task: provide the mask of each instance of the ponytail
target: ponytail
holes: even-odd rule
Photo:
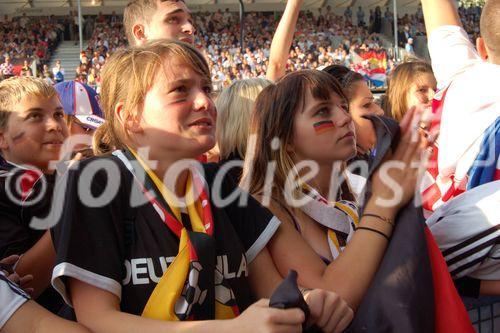
[[[93,140],[92,145],[93,151],[95,156],[106,154],[110,152],[115,149],[115,144],[113,138],[112,129],[110,126],[109,122],[105,122],[96,130],[93,136]]]

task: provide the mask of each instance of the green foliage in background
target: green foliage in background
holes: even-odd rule
[[[460,0],[457,2],[463,6],[467,8],[467,7],[474,6],[480,6],[480,7],[484,6],[485,0]]]

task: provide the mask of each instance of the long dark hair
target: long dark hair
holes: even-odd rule
[[[250,133],[256,136],[255,148],[254,152],[247,151],[242,181],[242,185],[248,189],[250,193],[257,194],[263,191],[268,164],[272,161],[276,161],[276,169],[273,192],[279,200],[284,200],[283,191],[287,177],[294,169],[294,162],[286,147],[292,142],[295,116],[303,107],[306,94],[309,90],[314,98],[325,100],[329,99],[332,92],[347,100],[337,80],[332,76],[322,71],[310,70],[303,70],[295,72],[286,75],[276,83],[265,88],[257,98],[253,114]],[[276,138],[280,140],[277,149],[273,149],[272,142]],[[251,144],[247,148],[252,149]]]

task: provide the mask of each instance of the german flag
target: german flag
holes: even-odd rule
[[[320,134],[328,131],[334,129],[335,126],[334,125],[333,121],[329,120],[325,120],[313,124],[314,129],[317,134]]]
[[[381,264],[362,302],[350,327],[346,332],[405,332],[470,333],[474,332],[467,313],[450,276],[443,258],[428,229],[425,225],[425,221],[421,207],[415,207],[411,202],[398,214],[396,228]]]

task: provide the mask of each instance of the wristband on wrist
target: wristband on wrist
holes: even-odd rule
[[[376,214],[369,213],[365,213],[361,216],[364,217],[373,217],[385,222],[389,224],[394,228],[395,226],[394,221],[392,219],[381,216]]]
[[[389,236],[388,236],[384,233],[380,231],[373,228],[365,227],[357,227],[356,230],[365,230],[373,232],[380,235],[386,239],[387,241],[391,241],[390,240]]]

